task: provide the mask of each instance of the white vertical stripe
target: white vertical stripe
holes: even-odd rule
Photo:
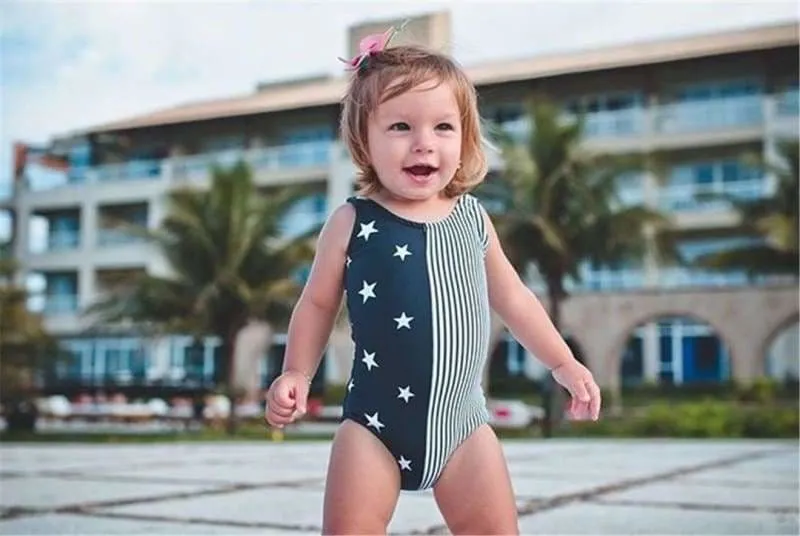
[[[454,213],[445,221],[427,226],[427,263],[431,293],[433,350],[431,392],[428,410],[425,463],[421,485],[426,488],[431,485],[453,450],[482,419],[483,399],[479,395],[480,375],[488,341],[488,301],[485,296],[486,290],[482,255],[475,255],[475,249],[484,245],[484,232],[482,216],[474,198],[466,197],[461,200]]]

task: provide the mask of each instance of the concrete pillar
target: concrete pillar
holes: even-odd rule
[[[80,249],[88,255],[97,248],[98,208],[96,203],[90,201],[86,201],[81,204],[80,229]]]
[[[328,213],[346,201],[347,198],[353,194],[353,184],[355,180],[355,168],[347,153],[340,142],[331,143],[331,156],[330,175],[327,187],[327,201]]]
[[[647,382],[657,382],[660,368],[659,355],[659,332],[657,322],[652,322],[644,327],[643,332],[643,379]]]
[[[96,286],[96,276],[95,267],[92,265],[83,265],[79,268],[78,277],[78,306],[81,311],[92,305],[97,297]]]
[[[15,210],[12,222],[14,228],[12,232],[14,237],[12,255],[20,264],[18,272],[16,274],[14,284],[24,287],[27,274],[24,268],[26,259],[30,250],[29,237],[31,211],[20,202]]]

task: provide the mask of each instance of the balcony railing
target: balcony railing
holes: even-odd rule
[[[746,273],[742,272],[730,272],[702,270],[688,267],[671,267],[673,268],[661,267],[658,272],[658,286],[662,288],[695,287],[699,286],[706,287],[714,287],[737,286],[745,285],[751,283]]]
[[[88,170],[85,175],[87,181],[110,182],[124,181],[155,180],[161,178],[163,165],[161,160],[138,160],[115,164],[107,164],[94,167]]]
[[[59,230],[57,231],[50,232],[47,237],[47,251],[62,251],[75,249],[79,246],[80,238],[80,232],[76,231]]]
[[[622,137],[634,135],[643,132],[646,128],[646,110],[638,107],[621,110],[611,111],[602,111],[590,113],[584,116],[584,132],[587,137],[592,138]]]
[[[583,291],[601,291],[639,289],[645,286],[645,274],[643,270],[635,269],[622,269],[616,270],[604,269],[602,270],[583,270],[580,283],[573,281],[569,281],[566,286],[570,290],[578,292]]]
[[[49,315],[69,313],[75,313],[78,309],[78,296],[75,294],[54,294],[44,296],[43,313]]]
[[[763,111],[764,95],[748,95],[744,96],[720,98],[701,101],[683,102],[662,105],[657,109],[655,126],[656,130],[665,133],[692,132],[698,132],[730,127],[755,126],[761,124],[763,120]]]
[[[677,211],[689,211],[715,209],[725,209],[731,207],[728,198],[749,200],[761,198],[769,194],[769,184],[765,179],[731,182],[717,182],[710,184],[685,184],[666,186],[659,191],[659,203],[662,210]]]
[[[776,96],[776,115],[780,117],[795,117],[800,115],[800,91],[797,89],[791,89],[778,93]]]
[[[111,229],[100,229],[97,233],[97,245],[105,247],[123,245],[143,242],[145,238],[122,231]]]
[[[315,167],[328,165],[330,161],[333,141],[321,141],[275,147],[220,152],[173,158],[173,172],[176,178],[184,179],[207,175],[209,169],[214,165],[225,167],[233,166],[237,161],[242,160],[251,166],[254,172],[263,171],[278,171],[284,169],[295,169],[307,167]]]

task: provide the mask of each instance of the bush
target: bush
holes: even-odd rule
[[[800,425],[799,408],[767,404],[747,404],[707,399],[697,402],[669,403],[663,402],[650,405],[620,418],[605,418],[596,423],[568,423],[564,432],[569,435],[636,437],[726,438],[797,438]]]

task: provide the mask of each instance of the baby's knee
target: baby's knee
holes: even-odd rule
[[[464,534],[499,535],[519,535],[519,530],[516,518],[511,516],[502,517],[504,516],[471,515],[467,512],[463,517],[454,519],[449,519],[447,525],[453,535]]]
[[[356,517],[351,515],[347,516],[334,514],[323,519],[322,535],[328,535],[371,534],[386,534],[388,529],[389,520],[381,519],[381,516],[365,513]]]

